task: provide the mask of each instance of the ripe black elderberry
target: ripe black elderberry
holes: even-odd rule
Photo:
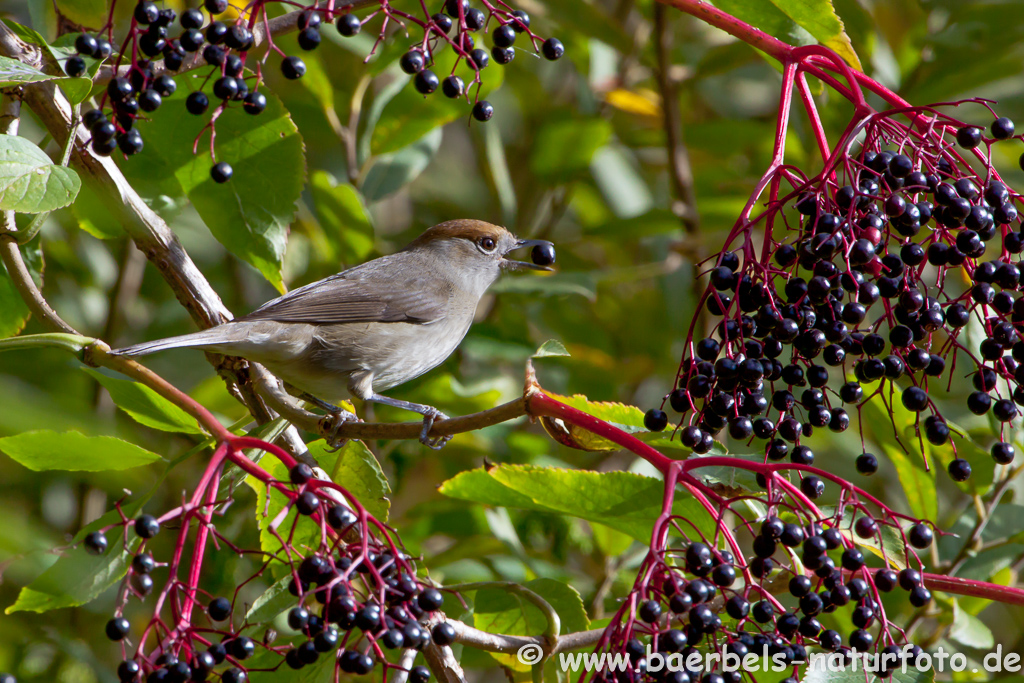
[[[555,38],[549,38],[542,44],[542,53],[545,58],[552,61],[556,60],[562,57],[565,51],[562,42]]]
[[[306,65],[298,56],[288,56],[281,62],[281,71],[285,78],[292,80],[300,79],[306,72]]]
[[[257,115],[263,112],[267,105],[267,99],[265,95],[257,91],[249,93],[243,100],[243,108],[246,113],[253,115]]]
[[[361,23],[358,17],[352,14],[345,14],[338,17],[336,24],[338,32],[343,36],[348,37],[356,35],[361,30]]]
[[[493,117],[494,111],[493,107],[487,100],[480,100],[474,106],[472,112],[473,117],[478,121],[485,122],[489,120]]]
[[[233,174],[233,169],[227,162],[217,162],[211,169],[211,178],[217,183],[224,183],[229,181]]]
[[[947,469],[950,476],[954,481],[963,482],[970,478],[971,472],[971,466],[965,459],[957,458],[951,461]]]
[[[417,73],[414,79],[414,84],[417,91],[425,95],[432,93],[436,90],[439,84],[439,80],[435,73],[428,69],[424,69]]]

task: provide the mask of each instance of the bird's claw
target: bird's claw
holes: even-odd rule
[[[424,415],[423,424],[419,439],[421,443],[434,450],[440,450],[447,442],[451,440],[452,435],[442,435],[437,437],[431,438],[429,434],[435,422],[439,420],[443,421],[449,419],[448,416],[438,410],[433,409],[433,411]]]
[[[339,432],[346,423],[362,421],[354,413],[340,408],[335,407],[335,410],[326,416],[323,420],[330,420],[328,432],[325,437],[328,447],[328,452],[334,452],[344,446],[348,439],[339,439]]]

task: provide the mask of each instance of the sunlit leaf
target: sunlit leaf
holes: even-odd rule
[[[187,195],[211,232],[229,251],[254,266],[279,290],[283,286],[280,271],[286,245],[288,226],[294,215],[305,177],[305,159],[302,139],[279,98],[261,86],[268,101],[266,110],[258,116],[248,115],[239,107],[231,107],[216,119],[216,159],[231,164],[234,174],[228,183],[216,184],[209,175],[214,162],[209,153],[209,131],[203,131],[208,117],[189,115],[183,107],[190,90],[190,75],[178,77],[178,89],[172,97],[165,98],[159,114],[138,127],[146,142],[143,151],[122,164],[125,174],[152,197],[161,194]],[[203,69],[196,77],[206,77]]]
[[[74,202],[82,183],[74,170],[54,164],[51,160],[38,146],[26,139],[15,135],[1,135],[0,140],[0,210],[13,211],[20,213],[41,213],[66,206]]]
[[[475,469],[457,475],[440,486],[440,492],[450,497],[487,504],[568,515],[599,523],[627,534],[645,544],[649,542],[653,522],[659,515],[664,486],[660,480],[625,472],[597,472],[510,465],[501,465],[485,469]],[[680,496],[674,503],[675,513],[689,520],[707,536],[713,532],[714,522],[694,499]]]
[[[77,432],[59,432],[47,430],[37,430],[0,438],[0,451],[29,469],[36,471],[58,470],[98,472],[112,470],[122,470],[148,464],[158,460],[160,456],[129,442],[110,436],[86,436]]]
[[[194,418],[149,387],[138,382],[114,378],[91,368],[82,369],[96,379],[109,393],[115,404],[138,422],[149,427],[164,431],[195,434],[202,434]]]

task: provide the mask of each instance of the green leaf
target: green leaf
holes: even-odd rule
[[[366,508],[369,513],[382,522],[387,522],[391,503],[388,497],[392,492],[376,458],[361,441],[350,441],[342,448],[333,454],[334,460],[333,467],[329,467],[331,460],[325,440],[319,440],[308,445],[311,454],[330,475],[331,479],[346,489]]]
[[[76,24],[86,27],[97,29],[104,25],[109,11],[107,0],[60,0],[60,10],[62,15]]]
[[[246,623],[259,624],[271,621],[284,611],[295,605],[296,600],[287,589],[293,577],[289,572],[282,577],[257,598],[248,611],[245,617]]]
[[[591,301],[596,301],[596,280],[592,273],[574,273],[558,272],[553,274],[532,274],[525,276],[510,276],[499,279],[489,290],[495,293],[509,293],[532,294],[547,296],[560,296],[577,295],[582,296]]]
[[[643,424],[644,413],[638,408],[620,403],[591,401],[581,394],[570,397],[549,394],[556,400],[609,423],[628,433],[647,432],[646,428]],[[562,421],[555,421],[548,418],[542,418],[542,425],[552,438],[566,446],[589,451],[611,451],[618,450],[620,446],[585,429]]]
[[[490,632],[510,635],[537,636],[544,633],[548,625],[547,618],[538,607],[513,589],[495,588],[477,590],[474,605],[473,624],[475,628]],[[521,584],[545,600],[559,616],[561,634],[587,630],[590,624],[579,593],[569,585],[552,579],[542,578]],[[529,666],[522,663],[516,656],[492,653],[493,657],[504,665],[520,671],[529,670]]]
[[[599,523],[590,523],[595,544],[606,557],[616,557],[627,551],[633,542],[633,539],[629,536]]]
[[[209,132],[203,130],[208,118],[189,115],[184,110],[185,98],[193,88],[182,81],[190,76],[178,76],[179,86],[174,96],[165,99],[160,114],[139,127],[146,142],[143,151],[122,167],[133,184],[148,195],[186,195],[215,237],[231,252],[256,268],[280,291],[283,286],[280,272],[286,245],[288,226],[295,213],[305,176],[305,158],[302,140],[295,125],[278,97],[264,88],[269,104],[260,116],[247,115],[240,107],[228,108],[216,121],[216,160],[229,163],[235,172],[231,181],[219,185],[210,178]],[[197,153],[193,154],[193,143],[202,132]],[[195,78],[204,79],[209,72],[204,69]]]
[[[922,442],[914,432],[915,415],[903,406],[898,394],[889,392],[890,385],[886,384],[879,393],[863,404],[862,423],[870,425],[874,440],[880,445],[895,467],[912,512],[919,519],[935,520],[939,516],[935,482],[932,472],[925,469],[925,457],[930,449],[928,445],[922,451]],[[863,386],[865,395],[874,393],[878,385],[877,383]]]
[[[530,358],[562,357],[572,356],[561,341],[552,339],[544,342]]]
[[[53,164],[49,157],[37,146],[24,138],[13,135],[1,135],[0,140],[0,210],[15,211],[19,213],[40,213],[67,206],[73,202],[81,186],[81,182],[76,172],[69,168]]]
[[[93,600],[124,576],[136,548],[142,540],[132,534],[127,549],[119,550],[120,544],[116,543],[105,553],[99,556],[88,553],[81,545],[71,549],[26,587],[22,588],[16,602],[4,610],[8,614],[19,611],[29,611],[42,612],[54,609],[83,605]],[[88,533],[119,522],[122,518],[117,510],[111,510],[81,529],[73,541],[80,544]],[[121,512],[129,518],[135,517],[152,495],[152,491],[123,506]]]
[[[952,622],[946,634],[947,638],[965,647],[981,650],[989,650],[995,645],[993,633],[983,621],[967,612],[958,605],[956,598],[953,598],[953,609]]]
[[[906,546],[899,530],[887,524],[879,525],[879,533],[881,540],[876,536],[865,539],[852,532],[851,528],[854,522],[855,512],[852,508],[845,507],[838,529],[847,539],[860,546],[865,548],[880,558],[888,560],[891,566],[899,570],[906,568]],[[827,515],[835,515],[835,506],[821,506],[820,509]]]
[[[287,497],[275,489],[270,489],[260,481],[248,475],[244,481],[257,493],[257,503],[254,509],[260,533],[261,548],[268,554],[277,554],[281,549],[281,544],[277,537],[270,531],[270,525],[287,505]],[[295,530],[291,537],[291,546],[302,554],[320,546],[320,527],[307,516],[299,516],[293,506],[278,528],[278,534],[287,539],[294,525]],[[288,469],[278,458],[263,458],[259,465],[272,477],[281,481],[289,481]],[[270,566],[273,576],[279,577],[285,574],[284,566],[280,561],[272,560]]]
[[[564,181],[588,172],[594,153],[607,143],[611,136],[612,130],[611,123],[604,119],[550,121],[543,124],[538,131],[530,162],[530,167],[533,173],[548,181]]]
[[[0,338],[12,337],[22,331],[30,316],[30,312],[21,295],[7,271],[6,264],[0,262]],[[25,264],[37,286],[42,287],[42,275],[43,265],[41,243],[38,239],[31,243],[20,247]]]
[[[336,659],[334,653],[322,654],[314,664],[305,666],[297,671],[283,664],[282,655],[266,649],[259,649],[256,655],[245,662],[249,675],[249,680],[253,683],[333,683],[335,679],[335,669]]]
[[[408,82],[405,87],[386,105],[373,131],[370,146],[373,154],[385,154],[405,148],[426,135],[452,121],[469,116],[469,105],[461,98],[452,99],[435,95],[423,96]],[[479,99],[484,99],[502,83],[504,68],[485,68],[481,73],[483,85],[478,94],[471,82],[473,72],[464,59],[456,70]],[[445,48],[434,52],[435,63],[430,69],[442,78],[450,74],[455,66],[456,55],[451,49]],[[412,79],[404,75],[397,76],[407,82]]]
[[[913,666],[908,666],[905,673],[902,668],[897,668],[889,679],[880,679],[869,673],[865,673],[862,661],[857,667],[847,666],[842,669],[833,669],[825,664],[827,660],[821,660],[821,666],[807,666],[801,679],[801,683],[880,683],[884,680],[888,683],[932,683],[934,679],[934,667],[927,670],[920,670]]]
[[[79,606],[90,602],[123,577],[131,560],[132,554],[126,551],[112,551],[100,556],[92,556],[80,548],[62,558],[28,586],[22,589],[15,603],[4,610],[8,614],[20,611],[43,612],[59,608]],[[137,545],[140,539],[132,538],[132,545]]]
[[[111,436],[86,436],[78,432],[58,432],[47,430],[38,430],[0,438],[0,450],[27,468],[34,471],[62,470],[73,471],[100,471],[123,470],[151,463],[161,459],[158,455],[129,442]]]
[[[649,543],[654,521],[660,513],[665,484],[661,480],[621,471],[597,472],[505,464],[485,469],[479,469],[463,472],[448,480],[439,487],[440,492],[450,497],[485,504],[567,515],[606,525],[644,543]],[[713,534],[714,524],[704,509],[689,496],[677,496],[673,509],[675,513],[689,520],[709,538]]]
[[[83,367],[83,370],[93,377],[107,390],[115,404],[138,422],[146,426],[163,431],[194,434],[203,434],[194,418],[146,385],[134,381],[118,379],[91,368]]]
[[[324,440],[319,440],[306,445],[311,455],[336,483],[346,488],[374,517],[383,522],[387,520],[390,503],[386,496],[390,494],[390,488],[375,458],[361,442],[351,441],[338,451],[330,452]],[[246,481],[257,494],[256,516],[260,530],[261,546],[266,552],[277,552],[280,548],[280,541],[269,531],[269,525],[285,507],[287,500],[284,494],[275,490],[270,492],[269,503],[267,497],[267,486],[251,477],[247,477]],[[308,517],[300,517],[291,545],[296,548],[303,549],[319,547],[320,527]],[[277,458],[261,460],[261,466],[273,477],[282,481],[288,481],[288,470]],[[278,528],[286,532],[291,529],[297,514],[294,506]],[[276,564],[275,571],[280,572],[281,566]]]
[[[619,238],[627,235],[632,239],[653,235],[670,234],[682,230],[682,224],[679,218],[671,210],[663,208],[654,208],[638,216],[621,219],[613,219],[596,225],[586,230],[587,234]]]
[[[845,30],[844,24],[837,14],[831,0],[771,0],[772,4],[812,35],[822,44],[832,49],[850,65],[859,71],[862,67],[859,59]]]
[[[0,55],[0,87],[7,87],[30,83],[47,81],[62,78],[47,74],[21,61]]]
[[[337,182],[335,178],[325,171],[318,170],[313,172],[310,181],[310,188],[315,208],[321,226],[330,239],[330,244],[338,247],[335,259],[347,263],[358,263],[364,261],[372,253],[374,246],[374,230],[368,211],[358,190],[351,185]]]
[[[373,202],[383,198],[397,191],[420,175],[427,167],[440,147],[443,136],[441,128],[434,128],[417,141],[405,148],[391,154],[385,154],[375,159],[362,184],[361,190],[368,201]]]

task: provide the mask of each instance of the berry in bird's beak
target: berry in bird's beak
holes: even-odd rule
[[[527,247],[532,247],[531,256],[533,263],[509,259],[508,254],[505,255],[502,266],[512,270],[528,270],[553,271],[549,266],[555,262],[555,251],[553,243],[543,240],[518,240],[516,244],[511,251]]]

